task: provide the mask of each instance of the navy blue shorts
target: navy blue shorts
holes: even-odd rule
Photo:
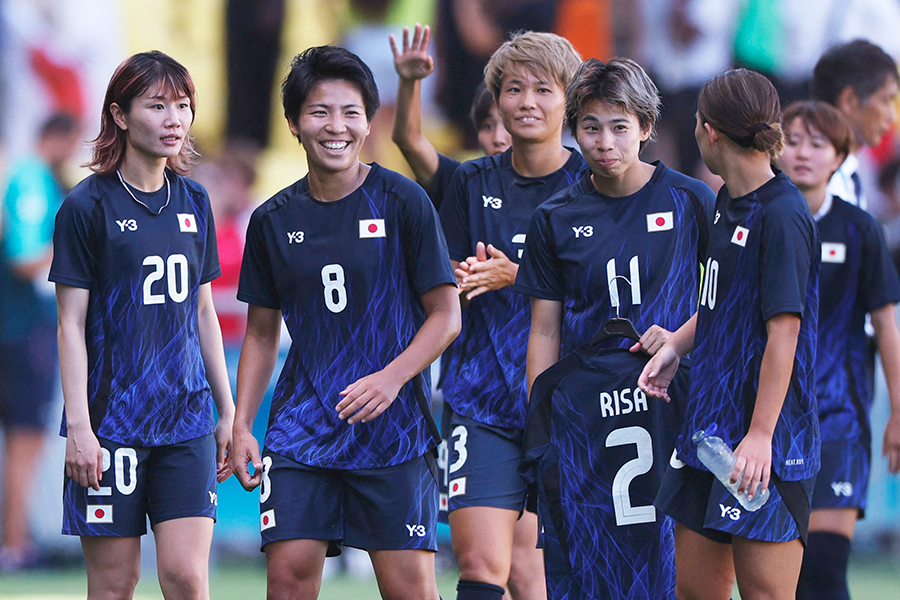
[[[859,510],[859,518],[863,518],[867,500],[867,490],[870,470],[871,454],[870,448],[858,439],[823,442],[821,446],[821,468],[817,476],[811,509],[842,508],[855,508]]]
[[[305,465],[266,450],[263,455],[263,480],[260,490],[260,523],[262,546],[274,541],[297,539],[325,540],[332,542],[329,554],[334,555],[336,544],[368,550],[437,550],[438,491],[432,455],[428,454],[395,466],[373,469],[341,470],[327,469]]]
[[[63,535],[135,537],[146,533],[146,523],[148,515],[152,525],[169,520],[188,517],[208,517],[215,520],[217,508],[216,447],[214,434],[171,445],[155,447],[131,447],[101,439],[104,469],[99,492],[83,487],[66,476],[63,493]]]
[[[525,504],[526,486],[518,471],[522,450],[522,430],[514,428],[501,428],[478,422],[453,412],[445,404],[444,432],[445,440],[439,453],[441,473],[442,510],[452,511],[463,507],[480,506],[522,511]]]
[[[19,342],[0,342],[0,423],[12,429],[21,429],[39,432],[44,430],[50,417],[49,412],[58,387],[57,329],[53,327],[37,327],[26,340]]]
[[[805,546],[807,536],[814,479],[789,482],[782,481],[772,474],[769,487],[770,496],[766,504],[755,512],[746,511],[732,494],[709,472],[698,470],[686,465],[675,467],[670,463],[661,484],[654,505],[662,512],[681,524],[711,540],[721,543],[730,543],[732,536],[767,542],[787,542],[800,537]]]

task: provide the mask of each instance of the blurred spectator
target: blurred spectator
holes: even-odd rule
[[[243,0],[228,0],[226,14],[228,97],[226,136],[230,139],[251,141],[261,148],[268,146],[272,104],[271,99],[277,62],[280,56],[281,32],[285,11],[284,0],[257,0],[250,2]]]
[[[3,201],[3,225],[0,243],[0,423],[4,427],[5,441],[3,470],[2,533],[0,540],[0,571],[12,571],[34,565],[38,555],[30,542],[29,524],[30,486],[41,449],[49,408],[57,393],[56,311],[52,285],[47,280],[51,258],[51,246],[55,214],[67,191],[61,180],[60,173],[77,148],[80,130],[77,120],[68,114],[58,113],[49,118],[42,127],[35,154],[21,159],[11,166]]]
[[[214,302],[226,347],[239,347],[246,328],[246,306],[236,300],[246,230],[252,210],[256,205],[252,190],[257,176],[256,165],[260,150],[252,144],[232,142],[217,160],[203,162],[192,172],[192,177],[204,186],[209,194],[215,223],[221,276],[211,282]]]

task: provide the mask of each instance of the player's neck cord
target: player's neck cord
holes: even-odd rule
[[[136,202],[143,206],[152,214],[159,215],[166,206],[168,206],[171,195],[170,183],[164,171],[164,179],[166,184],[167,194],[166,200],[163,206],[160,207],[158,211],[154,212],[149,206],[137,198],[125,181],[119,170],[117,168],[116,172],[120,181],[127,192],[134,200]]]

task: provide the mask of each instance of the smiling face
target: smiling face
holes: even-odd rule
[[[575,134],[583,155],[590,166],[594,177],[601,179],[619,180],[625,177],[629,170],[640,163],[639,155],[641,143],[649,139],[651,133],[650,129],[642,130],[636,115],[598,99],[594,99],[586,103],[579,112]]]
[[[785,148],[779,160],[779,165],[795,185],[802,191],[825,188],[833,173],[839,168],[844,156],[838,154],[832,142],[816,128],[806,123],[799,116],[785,126]]]
[[[133,99],[129,110],[126,114],[117,103],[110,106],[110,111],[116,124],[126,135],[126,157],[141,157],[153,161],[174,157],[179,154],[188,135],[193,119],[193,114],[188,96],[166,89],[162,86],[154,86]]]
[[[543,142],[553,140],[561,140],[562,128],[565,111],[565,96],[563,88],[559,83],[548,78],[536,76],[531,70],[520,64],[516,64],[514,68],[505,73],[501,80],[498,107],[504,126],[511,136],[513,142]]]
[[[362,94],[356,86],[345,80],[323,80],[308,95],[300,110],[296,123],[288,121],[291,132],[299,138],[306,153],[309,170],[321,176],[344,172],[358,164],[360,151],[370,131],[370,123],[367,119]]]

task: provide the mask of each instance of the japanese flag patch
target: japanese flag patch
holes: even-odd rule
[[[822,242],[821,247],[821,262],[826,263],[832,263],[843,264],[846,259],[846,245],[842,243]]]
[[[449,481],[449,497],[454,497],[460,495],[465,495],[466,491],[466,477],[462,477]]]
[[[448,512],[449,508],[449,498],[448,494],[440,493],[439,496],[439,510],[443,512]]]
[[[260,530],[263,531],[270,528],[274,527],[276,525],[275,516],[275,509],[271,509],[264,512],[260,514]]]
[[[86,523],[113,523],[113,505],[88,505],[86,508]]]
[[[382,238],[386,237],[384,219],[367,219],[359,221],[359,239],[374,238]]]
[[[735,230],[731,239],[731,243],[741,246],[741,247],[745,247],[748,235],[749,235],[749,229],[740,226],[736,226]]]
[[[198,232],[196,220],[194,214],[182,213],[177,213],[180,231],[183,232],[196,233]]]
[[[652,213],[646,215],[647,221],[647,232],[655,232],[671,230],[673,229],[673,213],[671,210],[666,212]]]

